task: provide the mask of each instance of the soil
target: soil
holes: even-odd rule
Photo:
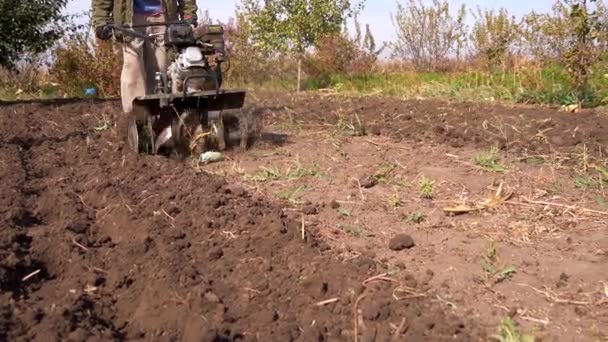
[[[388,263],[377,260],[372,253],[347,260],[331,247],[318,226],[304,224],[300,214],[234,180],[198,170],[191,163],[150,156],[135,157],[128,152],[113,123],[118,121],[119,104],[115,102],[57,102],[4,104],[0,108],[0,250],[0,341],[331,341],[352,340],[371,341],[407,340],[420,341],[463,341],[486,340],[488,332],[469,317],[447,310],[424,280],[429,273],[391,273]],[[272,144],[277,149],[282,139],[275,139]],[[261,151],[264,142],[249,152]]]
[[[608,114],[597,110],[584,110],[577,113],[562,112],[560,108],[415,100],[375,96],[351,97],[329,93],[306,93],[294,97],[279,92],[252,95],[251,109],[263,114],[264,129],[254,148],[246,153],[230,154],[226,162],[207,166],[206,170],[278,203],[285,211],[305,214],[311,203],[319,209],[315,216],[304,215],[305,227],[319,231],[319,239],[326,242],[346,262],[368,257],[388,267],[388,277],[398,277],[402,288],[422,288],[425,295],[451,313],[471,319],[486,333],[495,334],[504,318],[513,318],[519,330],[545,341],[602,341],[608,339],[608,280],[604,274],[608,264],[608,190]],[[397,251],[390,250],[391,239],[401,234],[409,235],[415,242],[414,248]],[[430,183],[431,196],[421,196],[421,182]]]
[[[546,108],[371,97],[355,98],[323,93],[302,94],[296,98],[283,93],[251,93],[247,110],[260,116],[263,128],[255,144],[246,152],[229,151],[224,161],[203,166],[184,161],[129,154],[114,124],[120,119],[118,102],[84,101],[9,103],[0,105],[0,301],[0,340],[23,341],[414,341],[488,341],[505,317],[512,317],[519,329],[545,341],[602,341],[608,337],[608,245],[606,201],[608,193],[601,170],[608,167],[608,117],[604,112],[587,110],[574,114]],[[474,159],[495,146],[498,167],[482,169]],[[409,249],[391,250],[391,238],[407,235],[416,245]],[[422,176],[431,182],[431,196],[419,195]],[[458,215],[446,215],[445,208],[471,208]]]

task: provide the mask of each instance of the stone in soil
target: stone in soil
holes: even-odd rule
[[[393,237],[389,242],[389,248],[394,251],[400,251],[405,249],[409,249],[415,246],[415,243],[413,239],[410,235],[404,234],[398,234]]]

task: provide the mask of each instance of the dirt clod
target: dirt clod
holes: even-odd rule
[[[359,182],[362,188],[368,189],[373,187],[377,185],[378,183],[378,181],[376,177],[372,175],[368,175],[370,176],[366,176],[360,179]]]
[[[389,242],[389,249],[393,250],[394,251],[401,251],[405,249],[409,249],[414,247],[415,245],[414,239],[409,235],[407,234],[396,234]]]

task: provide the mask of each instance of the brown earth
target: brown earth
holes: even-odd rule
[[[372,97],[348,98],[331,94],[307,94],[296,98],[280,93],[256,93],[249,96],[249,110],[262,116],[265,128],[253,148],[245,153],[229,152],[225,162],[203,166],[156,157],[134,157],[127,154],[114,126],[119,105],[113,102],[12,103],[0,106],[0,269],[0,340],[291,341],[390,341],[488,340],[505,317],[511,317],[526,331],[543,341],[604,341],[608,335],[608,244],[606,202],[608,196],[601,170],[607,168],[608,118],[603,112],[564,113],[552,108],[494,106]],[[502,186],[514,195],[485,209],[454,216],[445,215],[443,208],[480,203]],[[497,146],[501,172],[481,169],[472,159],[493,146]],[[422,175],[433,182],[431,198],[421,198],[419,185]],[[484,271],[479,261],[494,254],[491,269]],[[499,277],[511,265],[517,272]],[[407,249],[389,247],[398,240]]]
[[[7,104],[0,107],[0,240],[0,340],[21,341],[112,341],[132,340],[159,341],[329,341],[347,340],[374,341],[405,340],[419,341],[486,340],[487,332],[469,318],[450,311],[434,299],[434,289],[426,282],[416,280],[430,273],[392,272],[387,263],[377,260],[373,252],[346,261],[322,239],[323,232],[313,226],[303,226],[300,215],[243,186],[215,175],[197,171],[192,164],[148,156],[137,158],[126,153],[113,125],[119,106],[116,102],[68,102],[58,103]]]
[[[512,317],[522,329],[542,341],[605,341],[608,337],[608,257],[607,210],[608,160],[607,156],[608,116],[603,112],[590,110],[568,113],[551,108],[404,100],[378,97],[346,97],[335,94],[306,94],[296,97],[275,93],[252,96],[252,106],[263,114],[266,127],[255,148],[247,153],[231,154],[225,162],[207,166],[205,170],[224,176],[252,192],[272,198],[288,212],[302,213],[307,228],[314,229],[345,261],[368,257],[388,266],[390,273],[402,276],[407,284],[407,274],[415,274],[417,283],[433,289],[425,295],[460,317],[472,319],[487,332],[493,333],[506,317]],[[415,245],[411,249],[392,251],[389,247],[404,234],[413,238]],[[479,160],[484,154],[496,156],[496,165],[483,168]],[[422,179],[431,182],[431,197],[420,196]],[[470,209],[459,215],[447,215],[446,208]],[[481,210],[472,209],[485,203]]]

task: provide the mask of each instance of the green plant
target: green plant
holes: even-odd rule
[[[297,60],[298,70],[297,90],[299,91],[301,86],[301,78],[302,62],[306,49],[313,46],[323,38],[330,34],[339,33],[346,19],[351,16],[361,7],[362,3],[355,5],[348,0],[266,0],[261,3],[259,0],[242,0],[238,10],[248,21],[251,28],[251,37],[255,42],[275,51],[292,52]]]
[[[26,53],[39,53],[44,51],[61,38],[67,27],[66,22],[67,17],[62,14],[68,0],[34,0],[24,1],[0,0],[0,12],[4,14],[0,19],[0,66],[12,68],[23,58]]]
[[[355,112],[354,117],[352,117],[348,120],[341,115],[338,118],[338,120],[335,126],[340,134],[351,136],[364,136],[367,134],[365,125],[364,125],[359,116]]]
[[[491,280],[497,283],[501,282],[509,278],[516,273],[515,267],[511,265],[502,265],[500,264],[496,248],[492,244],[486,251],[482,258],[480,262],[487,282]]]
[[[397,166],[395,164],[389,163],[387,164],[380,165],[380,166],[376,172],[375,171],[374,176],[379,183],[384,184],[390,184],[393,182],[394,172],[395,171]]]
[[[301,203],[298,199],[302,192],[309,190],[307,185],[301,185],[303,186],[294,187],[281,192],[278,194],[278,198],[284,200],[286,200],[292,203],[297,204],[301,204]]]
[[[402,201],[400,196],[398,192],[395,192],[395,193],[389,196],[387,200],[389,206],[393,208],[397,208],[402,206],[403,205],[403,201]]]
[[[407,221],[415,224],[419,224],[423,222],[426,218],[426,215],[423,213],[419,211],[414,211],[408,215],[406,219]]]
[[[590,68],[601,56],[594,47],[598,43],[606,43],[599,40],[605,40],[605,32],[604,25],[606,24],[601,21],[597,11],[590,11],[590,3],[596,3],[596,0],[564,0],[565,4],[570,6],[569,20],[571,36],[569,49],[565,52],[565,61],[577,91],[577,96],[580,103],[588,91]],[[601,9],[604,6],[598,5]]]
[[[534,342],[535,338],[531,335],[527,334],[521,332],[517,324],[509,317],[502,319],[498,328],[498,334],[492,337],[499,342]]]
[[[596,201],[598,205],[599,206],[603,209],[605,209],[607,207],[606,200],[603,195],[597,194],[596,197]]]
[[[348,209],[343,207],[339,207],[341,208],[338,208],[338,212],[341,216],[346,217],[350,217],[351,215],[351,211]]]
[[[369,237],[370,235],[361,225],[357,224],[353,226],[340,226],[341,229],[351,236],[357,238],[365,237]]]
[[[430,199],[434,198],[433,197],[434,191],[434,181],[430,180],[426,176],[422,176],[419,182],[419,193],[421,198]]]
[[[489,150],[481,152],[474,156],[473,162],[476,165],[487,171],[494,172],[503,172],[507,169],[499,163],[498,150],[495,146]]]
[[[294,180],[302,178],[308,176],[316,177],[320,174],[318,170],[315,168],[309,168],[305,167],[298,162],[297,161],[295,168],[289,172],[288,171],[287,178],[287,179],[292,180]]]
[[[584,174],[576,174],[574,178],[574,183],[576,187],[585,189],[593,187],[594,183],[593,179],[592,179],[588,176]]]
[[[268,167],[262,166],[256,172],[251,175],[247,175],[248,179],[258,182],[266,182],[279,179],[283,176],[281,171],[275,166]]]

